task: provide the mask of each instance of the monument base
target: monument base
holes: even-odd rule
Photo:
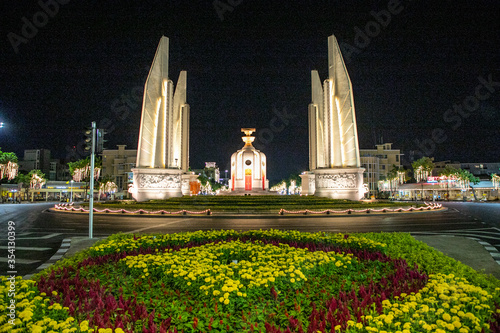
[[[364,168],[336,168],[328,169],[314,169],[315,181],[315,196],[332,198],[333,199],[360,200],[364,197],[365,190],[363,184],[363,176]]]
[[[315,177],[314,173],[310,171],[306,171],[299,175],[302,179],[301,184],[302,191],[301,192],[302,195],[314,195],[316,187],[315,184]]]
[[[183,173],[181,177],[182,181],[182,195],[197,195],[198,193],[199,192],[193,193],[194,189],[192,185],[193,182],[196,182],[199,175],[197,175],[193,172],[185,172],[187,173]]]
[[[169,198],[182,196],[182,190],[181,186],[182,182],[182,170],[176,169],[143,168],[142,168],[136,168],[131,170],[133,173],[133,186],[130,191],[134,199],[139,202],[151,200],[160,200]]]

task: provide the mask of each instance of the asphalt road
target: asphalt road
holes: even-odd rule
[[[460,236],[473,237],[488,242],[500,250],[500,203],[466,203],[444,203],[449,209],[443,212],[394,213],[336,216],[271,216],[265,217],[219,216],[178,216],[174,217],[118,216],[94,214],[93,237],[106,237],[117,232],[132,233],[141,233],[156,232],[171,233],[185,231],[220,229],[248,230],[253,229],[292,229],[311,232],[320,231],[349,233],[354,232],[409,232],[415,235],[437,235],[448,234]],[[77,236],[88,237],[89,223],[87,214],[58,213],[47,211],[54,203],[38,203],[34,204],[0,204],[0,276],[14,270],[16,275],[25,275],[33,272],[55,254],[65,239]],[[8,233],[9,220],[15,226],[15,251],[9,252]],[[15,263],[12,267],[7,255],[15,253]]]

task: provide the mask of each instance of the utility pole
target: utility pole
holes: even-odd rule
[[[93,200],[94,192],[94,173],[95,163],[96,135],[96,122],[92,122],[92,144],[91,151],[90,182],[90,186],[89,209],[89,238],[92,239],[93,237],[93,204],[94,198]]]

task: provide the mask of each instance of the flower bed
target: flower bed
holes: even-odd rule
[[[384,332],[499,332],[500,281],[484,275],[428,249],[406,234],[371,234],[347,235],[274,230],[238,232],[230,230],[159,235],[115,235],[41,273],[33,281],[17,279],[15,283],[16,319],[4,315],[0,320],[0,332]],[[9,281],[2,276],[0,311],[9,314]],[[412,247],[429,255],[412,256]]]

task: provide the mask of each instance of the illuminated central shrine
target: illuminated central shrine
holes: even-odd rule
[[[363,168],[360,168],[360,160],[355,113],[351,82],[336,38],[332,35],[328,39],[328,53],[329,75],[322,85],[317,70],[311,71],[312,86],[312,101],[309,107],[309,166],[310,172],[302,175],[302,193],[338,199],[360,200],[364,195],[363,180]]]
[[[245,144],[243,148],[231,155],[231,171],[230,188],[232,194],[239,194],[243,195],[248,194],[262,194],[266,193],[269,187],[269,183],[266,177],[266,169],[267,167],[265,154],[256,149],[252,144],[255,138],[256,137],[250,135],[257,130],[254,128],[242,128],[241,131],[246,134],[242,139]]]

